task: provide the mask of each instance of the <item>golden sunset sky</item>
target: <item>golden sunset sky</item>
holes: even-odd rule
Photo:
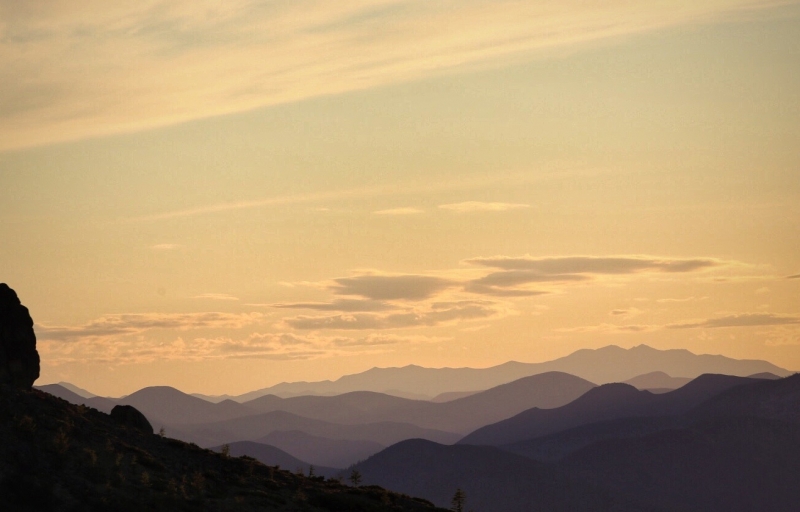
[[[0,0],[0,280],[15,289],[33,316],[43,368],[38,384],[66,381],[104,395],[121,395],[149,385],[171,385],[188,392],[241,393],[285,381],[329,379],[379,366],[490,366],[510,360],[541,362],[585,348],[640,345],[767,360],[791,370],[800,370],[800,2],[751,0],[531,1],[480,0],[264,1],[151,0],[143,2]]]

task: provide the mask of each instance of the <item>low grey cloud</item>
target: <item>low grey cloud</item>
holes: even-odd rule
[[[629,274],[643,272],[656,272],[675,273],[690,272],[720,266],[720,262],[710,258],[671,259],[647,257],[603,257],[581,256],[541,258],[523,257],[512,257],[499,256],[473,258],[465,261],[471,264],[506,270],[527,270],[545,275],[582,274]]]
[[[483,319],[500,315],[502,311],[497,304],[487,301],[456,301],[458,302],[433,304],[429,309],[421,311],[398,311],[385,314],[371,313],[361,313],[326,316],[299,316],[285,320],[288,325],[294,328],[304,330],[319,330],[323,329],[346,330],[379,329],[397,329],[427,326],[433,326],[466,320]]]
[[[533,270],[510,270],[506,271],[494,272],[483,277],[465,283],[465,291],[473,293],[505,297],[518,297],[542,295],[551,292],[540,290],[521,289],[517,286],[534,283],[573,282],[586,280],[590,277],[578,274],[543,274]]]
[[[667,325],[667,328],[676,329],[701,328],[751,327],[800,324],[800,317],[793,315],[784,315],[768,313],[748,313],[744,314],[729,315],[695,322],[673,324]]]
[[[174,329],[181,330],[219,328],[240,328],[260,321],[264,315],[257,313],[238,314],[215,312],[206,312],[204,313],[167,314],[156,313],[134,314],[121,314],[107,315],[79,326],[47,326],[39,324],[35,325],[35,331],[38,339],[70,341],[86,338],[105,338],[115,336],[135,334],[154,329]]]
[[[363,275],[352,277],[334,279],[334,284],[328,287],[334,294],[349,296],[360,296],[368,299],[379,300],[421,300],[429,298],[438,293],[457,284],[451,280],[430,276],[408,274],[410,275]]]
[[[343,299],[338,299],[330,302],[281,303],[270,305],[275,308],[288,309],[304,309],[322,311],[357,312],[375,312],[396,309],[396,307],[385,302],[373,300]]]

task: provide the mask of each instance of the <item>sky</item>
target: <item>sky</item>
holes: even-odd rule
[[[800,370],[800,11],[799,2],[743,0],[606,2],[465,0],[261,1],[25,2],[0,0],[0,280],[12,286],[33,315],[42,365],[39,384],[67,381],[102,395],[119,396],[149,385],[170,385],[188,392],[239,394],[285,381],[333,379],[377,366],[486,367],[509,361],[543,362],[583,348],[648,346],[769,361],[790,370]]]

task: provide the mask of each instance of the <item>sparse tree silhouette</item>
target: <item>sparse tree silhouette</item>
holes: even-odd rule
[[[223,444],[221,448],[221,454],[225,457],[229,457],[230,455],[230,446],[226,443],[227,444]]]
[[[358,487],[361,483],[362,477],[359,471],[353,469],[350,475],[349,479],[354,487]]]
[[[309,469],[308,474],[309,477],[313,477],[315,476],[314,467],[313,465],[309,465]]]
[[[451,501],[451,506],[450,510],[454,512],[464,512],[464,506],[466,499],[466,495],[462,489],[458,488],[457,489]]]

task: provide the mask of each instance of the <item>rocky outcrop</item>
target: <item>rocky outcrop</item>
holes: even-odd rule
[[[36,346],[36,340],[33,328],[33,321],[27,308],[23,306],[14,290],[4,283],[0,283],[0,386],[5,385],[30,390],[35,380],[40,376],[40,361]]]
[[[150,423],[142,413],[134,407],[129,405],[116,405],[111,411],[110,416],[118,423],[144,432],[149,434],[153,434],[153,429]]]

